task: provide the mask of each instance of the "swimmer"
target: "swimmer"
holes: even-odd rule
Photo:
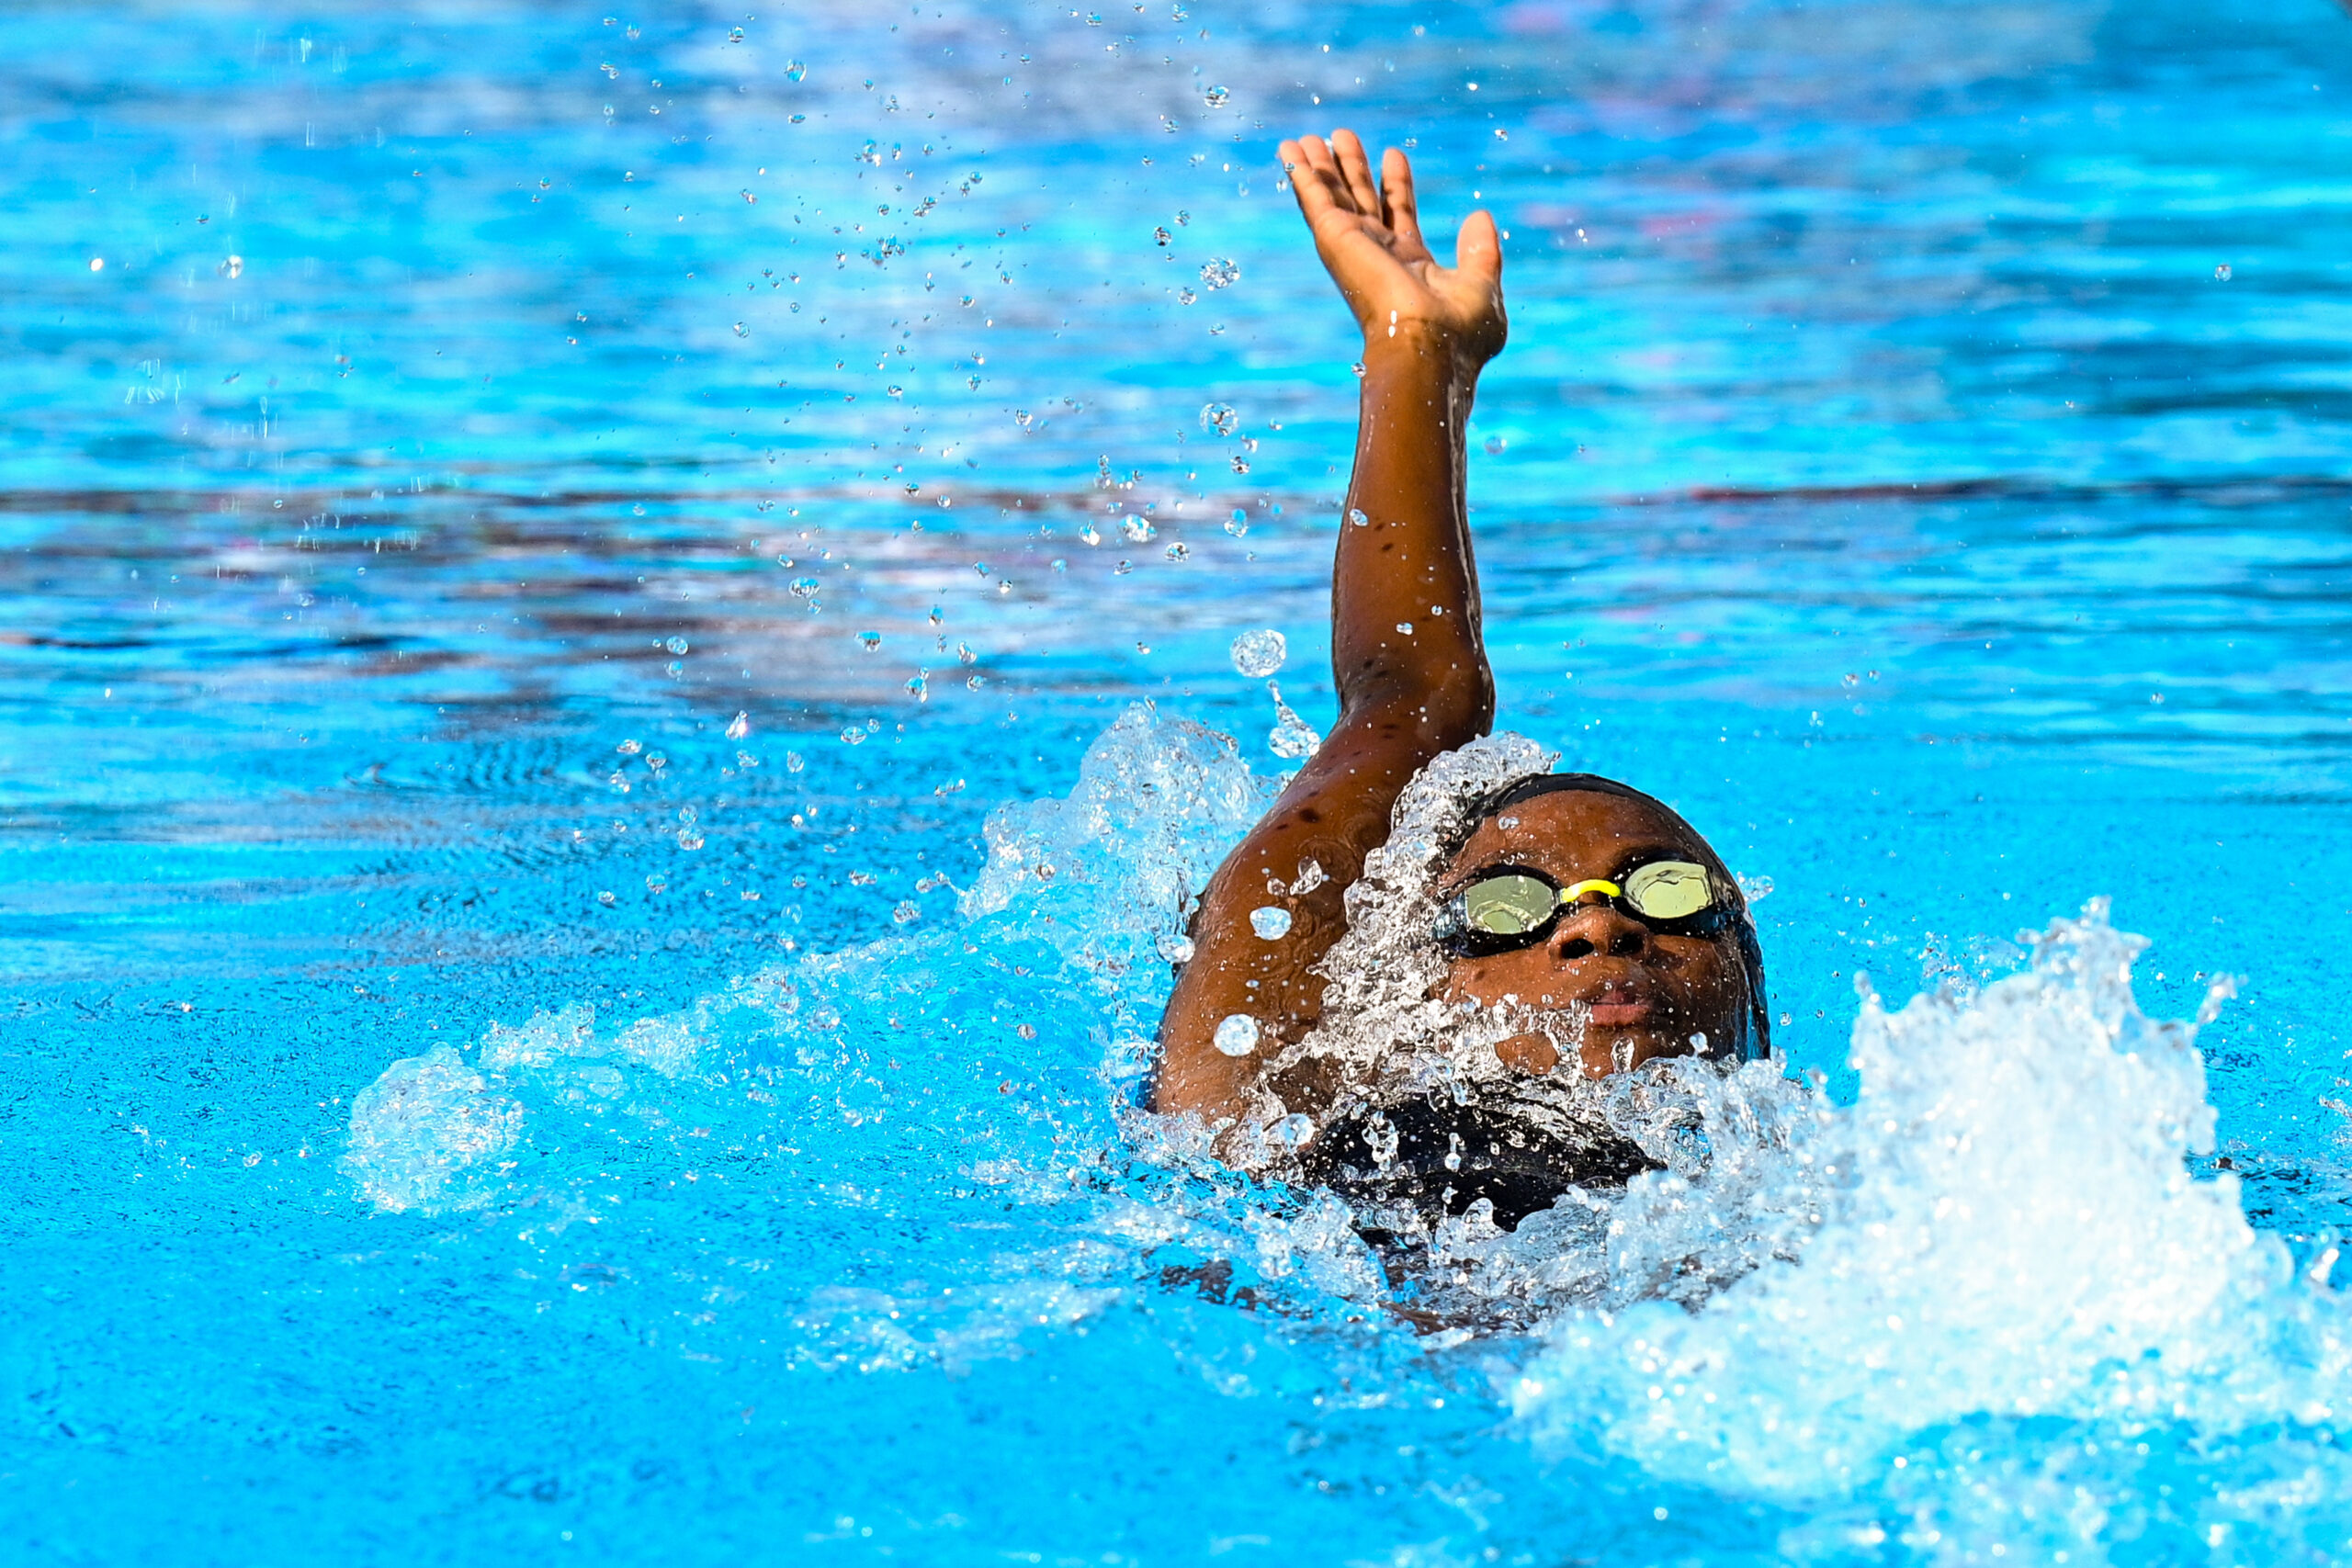
[[[1409,784],[1435,761],[1488,734],[1496,709],[1464,499],[1465,430],[1481,370],[1506,344],[1500,235],[1489,213],[1476,211],[1460,227],[1453,266],[1440,265],[1423,238],[1408,159],[1387,150],[1376,180],[1362,141],[1344,130],[1283,142],[1280,152],[1318,254],[1363,333],[1359,434],[1332,577],[1332,648],[1340,714],[1327,739],[1203,891],[1161,1031],[1152,1108],[1227,1128],[1303,1114],[1315,1128],[1303,1167],[1310,1176],[1461,1210],[1484,1195],[1506,1228],[1575,1184],[1607,1184],[1658,1163],[1621,1139],[1578,1135],[1529,1110],[1667,1056],[1749,1059],[1770,1051],[1761,962],[1744,897],[1721,858],[1679,815],[1636,789],[1594,775],[1531,773],[1464,803],[1438,847],[1430,918],[1414,935],[1434,1001],[1528,1023],[1497,1040],[1485,1062],[1494,1092],[1348,1091],[1312,1048],[1327,1015],[1328,956],[1351,929],[1348,893],[1385,842]],[[1271,904],[1291,919],[1270,938],[1250,919]]]

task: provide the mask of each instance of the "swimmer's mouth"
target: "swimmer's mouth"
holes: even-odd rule
[[[1585,1001],[1589,1024],[1606,1027],[1626,1027],[1648,1023],[1657,1015],[1656,1005],[1633,987],[1611,984]]]

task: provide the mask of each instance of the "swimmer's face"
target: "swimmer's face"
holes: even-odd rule
[[[1598,1078],[1657,1057],[1695,1055],[1694,1033],[1705,1034],[1711,1055],[1724,1053],[1739,1035],[1750,1000],[1734,929],[1710,936],[1664,934],[1592,894],[1566,911],[1542,942],[1512,952],[1453,958],[1439,996],[1491,1006],[1514,997],[1521,1006],[1585,1015],[1580,1069]],[[1510,806],[1481,823],[1450,865],[1439,889],[1447,897],[1487,869],[1510,865],[1542,871],[1564,888],[1592,878],[1620,880],[1638,864],[1664,859],[1715,863],[1690,829],[1647,803],[1600,793],[1568,791],[1542,795]],[[1514,1069],[1541,1074],[1556,1067],[1561,1051],[1544,1034],[1529,1033],[1503,1041],[1497,1052]],[[1727,887],[1722,895],[1736,903],[1739,893]]]

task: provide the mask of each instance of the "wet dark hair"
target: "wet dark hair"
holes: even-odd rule
[[[1443,861],[1450,863],[1480,826],[1516,804],[1554,793],[1586,793],[1613,795],[1649,807],[1688,834],[1704,858],[1710,871],[1727,887],[1736,887],[1736,879],[1706,840],[1675,810],[1650,795],[1602,775],[1579,773],[1528,775],[1487,795],[1473,805],[1443,844]],[[1760,945],[1743,894],[1732,926],[1751,1001],[1743,1039],[1737,1042],[1738,1060],[1764,1059],[1770,1055],[1770,1021]]]

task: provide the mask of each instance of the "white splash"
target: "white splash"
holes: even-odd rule
[[[2190,1420],[2211,1429],[2328,1418],[2352,1397],[2352,1337],[2335,1297],[2294,1280],[2284,1244],[2246,1224],[2235,1176],[2193,1179],[2183,1158],[2211,1150],[2213,1122],[2191,1023],[2150,1021],[2136,1007],[2129,974],[2143,940],[2113,930],[2101,900],[2038,939],[2030,969],[1969,995],[1928,994],[1890,1014],[1868,993],[1853,1043],[1862,1089],[1854,1106],[1792,1122],[1787,1177],[1766,1189],[1786,1212],[1747,1216],[1775,1256],[1694,1310],[1660,1302],[1566,1316],[1516,1384],[1516,1407],[1541,1440],[1622,1453],[1660,1474],[1766,1495],[1815,1495],[1856,1484],[1903,1436],[1975,1415]],[[1618,1220],[1678,1237],[1705,1258],[1726,1215],[1705,1197],[1679,1220],[1657,1211],[1668,1178],[1640,1178]]]
[[[525,1110],[516,1100],[496,1091],[484,1075],[469,1067],[453,1047],[441,1043],[421,1056],[398,1060],[353,1100],[349,1149],[338,1164],[367,1200],[390,1212],[417,1209],[429,1213],[479,1206],[490,1201],[493,1190],[473,1179],[479,1170],[510,1150],[521,1134]]]

